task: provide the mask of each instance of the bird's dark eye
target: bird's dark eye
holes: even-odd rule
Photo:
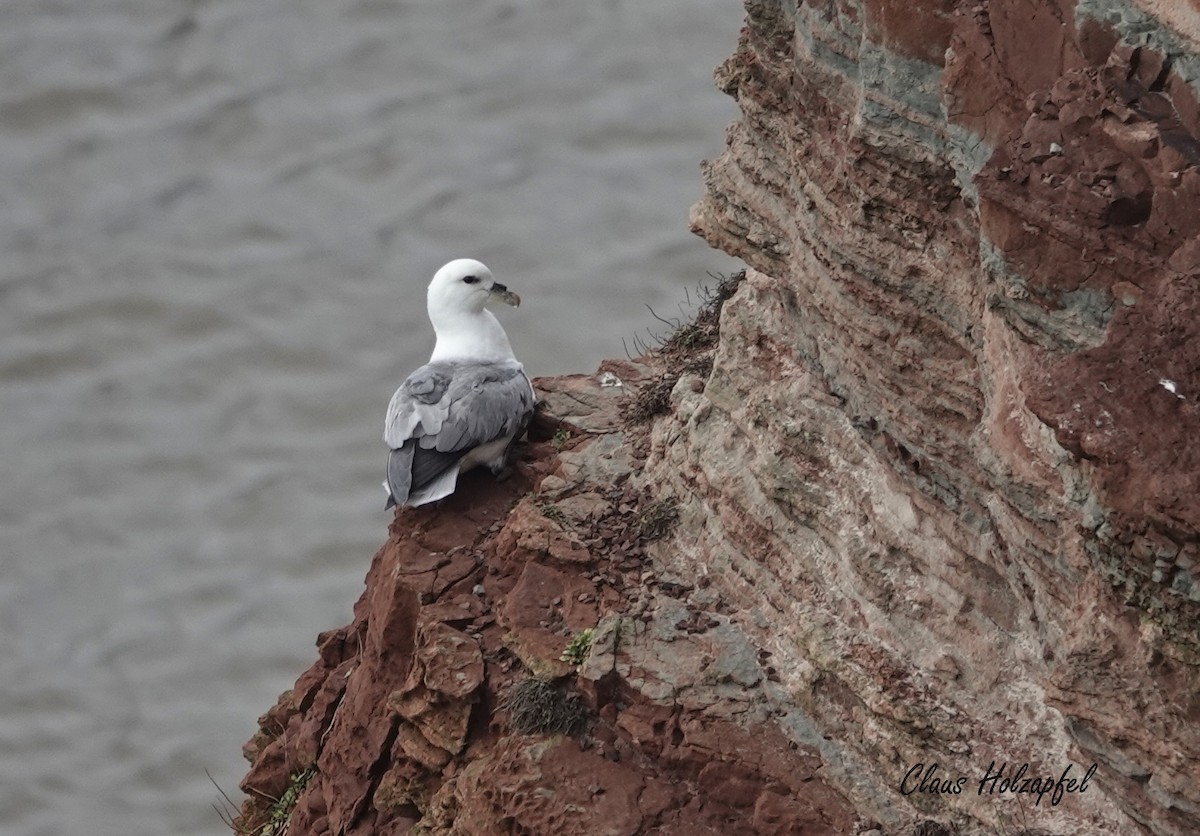
[[[472,275],[468,275],[462,279],[463,282],[469,284],[474,284],[479,282],[479,277]]]

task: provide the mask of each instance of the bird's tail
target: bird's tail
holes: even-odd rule
[[[385,511],[399,504],[403,505],[408,498],[412,483],[412,459],[416,441],[410,440],[401,447],[391,450],[388,461],[386,487],[389,493]]]
[[[401,447],[391,451],[388,462],[386,487],[389,495],[385,511],[396,505],[405,505],[428,488],[433,488],[439,497],[453,490],[454,477],[450,472],[455,470],[463,455],[462,451],[446,452],[420,447],[415,440],[410,439]],[[448,486],[446,492],[439,489],[445,479]],[[423,504],[419,501],[410,504]]]

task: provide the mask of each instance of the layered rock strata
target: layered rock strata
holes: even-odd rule
[[[684,497],[684,526],[704,533],[674,558],[715,571],[738,611],[753,613],[799,707],[832,737],[830,757],[875,779],[850,796],[885,822],[914,808],[967,828],[1077,832],[1194,832],[1199,828],[1197,697],[1197,444],[1200,359],[1195,312],[1200,223],[1195,41],[1132,3],[989,2],[753,4],[739,50],[719,71],[719,82],[743,108],[724,155],[707,168],[708,195],[694,211],[692,224],[708,241],[752,265],[746,290],[725,308],[720,352],[703,393],[682,396],[673,422],[657,428],[648,474]],[[1051,807],[977,795],[975,782],[993,760],[1052,772],[1098,764],[1090,789]],[[910,765],[935,761],[945,776],[973,776],[967,794],[900,794],[900,783]],[[718,454],[741,465],[733,483],[717,464]]]
[[[319,659],[260,721],[261,730],[245,749],[254,766],[241,785],[250,797],[237,824],[243,832],[281,834],[501,833],[620,834],[846,833],[856,820],[844,796],[823,780],[817,750],[794,740],[776,720],[788,704],[769,659],[721,609],[715,589],[656,571],[646,548],[675,525],[673,509],[632,485],[645,455],[646,428],[621,421],[622,407],[647,370],[630,364],[609,364],[601,378],[585,376],[535,382],[545,399],[519,476],[501,485],[472,473],[454,497],[435,507],[400,511],[371,567],[352,625],[320,636]],[[553,685],[579,714],[570,732],[514,728],[512,694],[532,677]]]

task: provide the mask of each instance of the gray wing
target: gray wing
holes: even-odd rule
[[[409,494],[427,485],[459,461],[463,455],[481,444],[516,435],[525,427],[533,410],[534,394],[530,383],[519,364],[430,363],[414,372],[393,396],[385,424],[384,439],[393,450],[389,459],[388,482],[394,500],[403,503]]]
[[[420,436],[437,433],[448,416],[447,394],[454,376],[454,365],[440,363],[425,365],[413,372],[394,394],[389,404],[384,431],[384,439],[391,449],[401,448],[406,441]]]

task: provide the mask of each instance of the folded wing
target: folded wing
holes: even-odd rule
[[[394,394],[386,417],[384,439],[391,449],[388,467],[389,504],[422,504],[449,494],[454,489],[459,461],[478,446],[518,436],[532,415],[534,398],[531,385],[518,362],[499,363],[430,363],[415,371]]]

